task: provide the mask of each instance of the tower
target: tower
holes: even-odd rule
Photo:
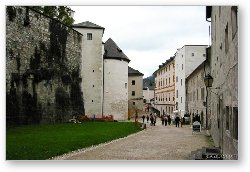
[[[85,108],[85,115],[102,115],[103,93],[103,54],[102,49],[103,51],[102,39],[104,32],[105,28],[102,27],[88,21],[84,22],[73,25],[73,28],[79,32],[83,35],[82,40],[82,77],[82,84],[81,86],[83,91],[83,95]]]

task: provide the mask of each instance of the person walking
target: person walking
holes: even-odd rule
[[[171,123],[171,119],[169,114],[167,118],[168,118],[168,125],[172,124]]]
[[[136,110],[135,117],[135,124],[139,123],[138,122],[138,114]]]
[[[168,120],[167,116],[164,116],[164,121],[166,127],[167,125]]]
[[[150,113],[150,125],[153,125],[154,121],[154,119],[152,113]]]
[[[161,116],[162,126],[164,125],[164,115]]]
[[[143,123],[144,123],[145,115],[142,116]]]
[[[148,124],[149,118],[148,114],[146,117],[147,121]]]
[[[179,128],[179,125],[180,119],[178,115],[175,119],[176,124],[176,128],[178,126]]]
[[[156,113],[154,113],[154,119],[153,117],[154,123],[154,127],[156,123],[156,117],[157,119]]]

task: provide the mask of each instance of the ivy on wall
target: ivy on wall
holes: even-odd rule
[[[66,47],[69,42],[68,39],[70,28],[52,19],[48,19],[48,31],[49,37],[48,41],[34,39],[32,39],[32,44],[36,45],[33,49],[33,54],[29,57],[25,56],[25,54],[18,54],[16,47],[21,47],[22,42],[12,42],[18,45],[8,47],[5,51],[9,52],[9,58],[7,58],[7,64],[9,60],[15,60],[16,68],[17,72],[12,71],[11,73],[10,90],[7,90],[6,98],[7,118],[7,125],[28,124],[40,123],[43,119],[44,110],[48,110],[51,103],[43,102],[39,102],[41,94],[48,94],[46,93],[37,92],[37,87],[43,83],[52,83],[51,87],[54,91],[55,104],[49,113],[51,116],[53,122],[65,122],[70,115],[77,115],[75,114],[84,115],[84,106],[81,88],[81,79],[79,65],[74,69],[69,69],[68,64],[69,60],[66,55]],[[29,7],[22,11],[23,15],[22,20],[16,20],[18,11],[23,8],[7,7],[7,14],[9,22],[22,22],[22,28],[28,32],[32,30],[33,25],[31,25]],[[28,66],[22,66],[23,62],[22,56],[28,59]]]

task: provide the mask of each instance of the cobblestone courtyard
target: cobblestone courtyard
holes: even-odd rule
[[[155,126],[151,126],[147,122],[147,128],[140,132],[127,137],[116,141],[104,144],[94,147],[85,149],[84,151],[80,151],[76,153],[69,154],[55,158],[55,159],[60,160],[64,159],[65,160],[189,160],[190,158],[191,152],[201,148],[205,146],[209,146],[207,139],[204,133],[198,134],[192,134],[192,130],[189,124],[182,127],[175,127],[174,125],[162,126],[159,118]]]

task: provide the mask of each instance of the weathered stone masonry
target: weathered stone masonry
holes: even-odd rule
[[[6,109],[7,125],[14,124],[45,123],[63,122],[77,114],[84,114],[84,106],[82,93],[80,85],[82,81],[81,70],[81,47],[82,35],[78,32],[71,28],[66,26],[59,22],[27,7],[20,7],[8,6],[6,9]]]

